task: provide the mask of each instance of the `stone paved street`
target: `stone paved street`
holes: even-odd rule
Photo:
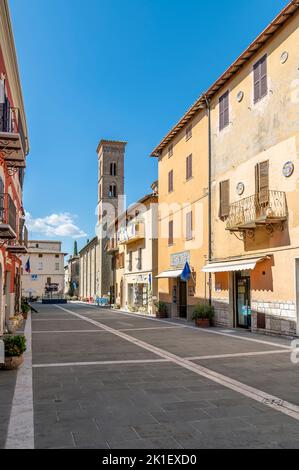
[[[290,340],[253,335],[247,332],[216,329],[204,331],[193,328],[190,324],[150,319],[134,315],[73,303],[63,307],[38,305],[39,313],[32,315],[33,404],[34,422],[34,448],[93,448],[114,449],[155,448],[159,449],[262,448],[299,448],[299,380],[298,367],[290,362]],[[1,406],[1,448],[7,435],[11,398],[7,398],[7,407]],[[8,394],[15,381],[14,373],[0,373],[1,389]],[[281,400],[273,405],[273,396]]]

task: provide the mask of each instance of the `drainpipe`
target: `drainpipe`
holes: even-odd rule
[[[204,99],[206,103],[206,106],[208,114],[208,261],[211,262],[212,260],[212,199],[211,201],[212,195],[212,146],[211,123],[211,107],[210,102],[206,95],[204,95]],[[212,275],[213,274],[209,273],[208,281],[209,287],[209,305],[213,304],[212,303]]]

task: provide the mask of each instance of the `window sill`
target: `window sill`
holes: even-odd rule
[[[185,182],[187,183],[194,179],[194,176],[190,176],[192,177],[186,178]]]
[[[192,134],[191,136],[185,137],[185,142],[189,141],[192,137]]]

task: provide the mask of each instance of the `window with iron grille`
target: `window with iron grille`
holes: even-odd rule
[[[192,125],[190,125],[186,128],[186,132],[185,137],[186,141],[190,139],[192,136]]]
[[[192,215],[192,211],[186,214],[186,240],[192,240],[193,236],[193,232]]]
[[[222,130],[229,125],[229,91],[228,91],[222,95],[219,100],[219,129]]]
[[[255,63],[253,68],[254,82],[254,103],[257,103],[259,101],[268,94],[268,90],[267,69],[267,55],[264,55],[259,61]]]
[[[173,192],[174,188],[173,181],[173,170],[171,170],[168,174],[168,191],[169,193]]]
[[[192,178],[192,154],[186,158],[186,180],[188,180]]]

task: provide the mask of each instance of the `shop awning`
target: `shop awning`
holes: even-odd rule
[[[269,259],[269,256],[263,256],[265,257],[253,258],[245,259],[225,262],[213,263],[208,264],[204,267],[202,271],[208,273],[215,273],[228,272],[241,271],[252,270],[256,268],[257,263],[264,261],[265,259]]]
[[[181,270],[176,270],[166,271],[161,273],[157,276],[155,277],[158,279],[163,279],[177,278],[181,276],[183,272],[183,269],[179,269]]]

